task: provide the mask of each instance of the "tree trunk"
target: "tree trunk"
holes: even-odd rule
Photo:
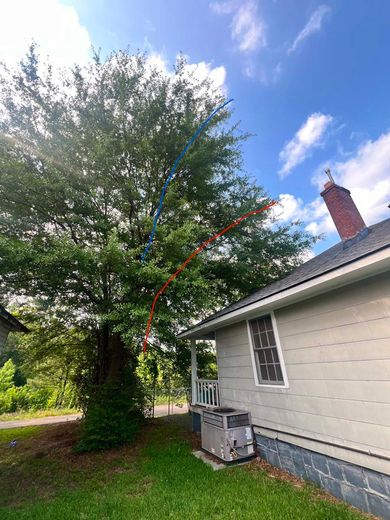
[[[58,408],[62,407],[65,393],[67,384],[68,383],[69,373],[69,364],[67,364],[64,370],[64,374],[61,380],[61,387],[56,400],[56,408]]]
[[[130,350],[126,348],[119,333],[112,332],[107,325],[103,325],[99,332],[98,339],[98,357],[97,362],[95,384],[99,386],[105,383],[120,383],[123,370],[129,364],[131,357]]]
[[[106,379],[106,383],[116,383],[120,382],[123,373],[123,369],[129,364],[130,360],[130,350],[126,348],[122,340],[122,339],[118,333],[112,333],[110,336],[109,347],[110,345],[109,352],[108,367]]]
[[[86,408],[82,437],[77,449],[81,451],[86,451],[115,446],[133,439],[142,419],[143,401],[142,394],[139,390],[135,371],[137,359],[130,348],[126,348],[120,334],[103,327],[99,334],[97,365],[95,373],[96,381],[92,386]]]
[[[97,363],[94,380],[94,384],[99,385],[104,383],[106,379],[108,368],[109,354],[110,332],[108,324],[103,324],[99,330],[97,335],[98,343],[98,348]]]

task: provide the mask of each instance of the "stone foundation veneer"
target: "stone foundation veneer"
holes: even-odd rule
[[[337,459],[314,452],[298,446],[264,436],[256,432],[257,450],[260,456],[272,465],[289,472],[304,479],[309,480],[317,484],[334,496],[347,502],[359,509],[387,520],[390,520],[390,476],[386,475]]]

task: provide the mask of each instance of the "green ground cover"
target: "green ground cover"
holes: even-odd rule
[[[276,519],[357,520],[366,517],[344,504],[328,498],[315,487],[298,480],[267,471],[256,461],[248,465],[215,472],[191,454],[194,441],[193,436],[173,422],[158,419],[149,422],[142,430],[134,445],[101,452],[77,455],[72,452],[72,446],[77,439],[79,426],[74,423],[0,431],[0,518],[10,520],[80,520],[118,520],[189,519],[193,520],[224,519],[272,520]],[[17,447],[10,447],[9,440],[17,439]],[[183,422],[187,419],[184,415],[178,419]]]
[[[50,408],[52,409],[42,410],[30,411],[10,413],[0,414],[0,421],[12,421],[29,419],[46,417],[67,415],[81,413],[80,411],[74,408],[65,408],[61,409],[55,408]]]

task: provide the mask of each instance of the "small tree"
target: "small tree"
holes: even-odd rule
[[[90,364],[95,350],[95,335],[93,331],[75,326],[61,316],[61,312],[36,305],[25,306],[13,310],[13,314],[29,328],[29,334],[10,334],[2,357],[6,359],[9,357],[17,362],[17,367],[22,377],[24,383],[28,382],[30,386],[39,389],[47,389],[50,394],[50,407],[66,407],[81,406],[84,402],[77,389],[81,387],[82,382],[89,379]]]

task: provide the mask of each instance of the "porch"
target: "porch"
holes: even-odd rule
[[[191,407],[202,407],[213,408],[220,407],[220,399],[219,382],[218,380],[204,379],[198,378],[197,352],[196,349],[196,339],[191,339]]]

